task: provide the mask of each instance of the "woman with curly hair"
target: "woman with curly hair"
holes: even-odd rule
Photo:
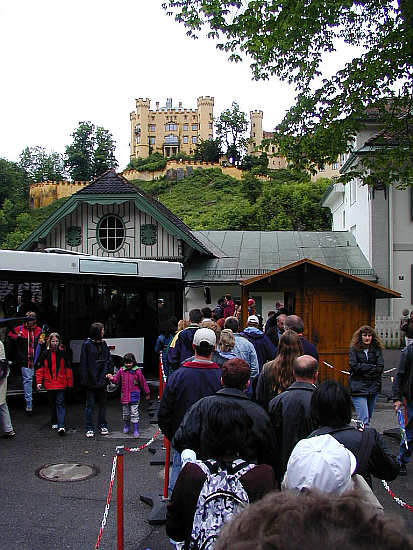
[[[384,362],[382,350],[383,346],[374,329],[368,325],[363,325],[354,332],[350,345],[349,359],[350,373],[350,386],[352,401],[358,418],[367,428],[372,417],[378,394],[381,389],[381,378],[384,366]]]
[[[296,357],[303,355],[303,348],[299,337],[296,332],[287,329],[280,337],[277,357],[273,360],[265,364],[259,376],[256,391],[256,400],[264,409],[268,411],[269,402],[277,395],[289,387],[295,380],[293,372],[293,362]]]

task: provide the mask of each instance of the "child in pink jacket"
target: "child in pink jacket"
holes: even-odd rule
[[[126,353],[123,359],[123,365],[116,375],[107,374],[107,378],[112,382],[116,384],[121,384],[121,393],[122,415],[124,422],[123,433],[128,433],[132,424],[134,438],[139,436],[138,426],[139,420],[139,410],[140,394],[142,390],[145,395],[145,399],[149,401],[150,395],[150,391],[146,381],[141,371],[137,365],[135,357],[132,353]]]

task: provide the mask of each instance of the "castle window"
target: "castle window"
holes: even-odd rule
[[[187,123],[183,125],[183,129],[184,131],[188,131],[189,126]]]
[[[211,128],[212,130],[213,124],[212,126],[212,122],[209,122],[208,124],[210,129]]]
[[[165,125],[165,131],[176,131],[177,129],[177,124],[172,122],[170,122]]]
[[[155,125],[153,124],[149,124],[148,131],[151,132],[155,132]]]
[[[170,144],[178,144],[179,142],[178,137],[175,135],[172,134],[165,136],[165,143]]]
[[[183,136],[183,143],[188,143],[188,136]]]
[[[213,135],[211,134],[209,134],[209,140],[213,140]]]
[[[105,250],[109,252],[113,252],[121,248],[125,240],[125,227],[121,218],[112,214],[102,217],[98,224],[97,231],[97,239],[100,246]]]
[[[153,145],[154,143],[155,145],[155,136],[149,136],[148,141],[149,139],[149,144]]]
[[[192,124],[192,131],[197,131],[198,129],[198,125],[196,124]]]
[[[195,143],[193,144],[197,143],[197,136],[192,136],[192,143]]]

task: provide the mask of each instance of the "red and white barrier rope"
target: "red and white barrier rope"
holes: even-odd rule
[[[117,464],[117,455],[114,455],[113,462],[110,480],[107,498],[104,512],[103,517],[95,546],[95,550],[98,550],[103,533],[106,525],[112,494],[115,476]],[[130,452],[137,452],[142,450],[147,447],[154,442],[161,432],[159,428],[148,442],[142,445],[135,448],[122,447],[117,447],[117,451],[121,448],[125,451]]]
[[[383,485],[386,490],[390,495],[400,506],[405,508],[410,511],[413,511],[413,506],[410,505],[405,502],[396,496],[389,486],[385,480],[381,480],[381,481]]]
[[[166,384],[167,378],[165,374],[164,369],[163,363],[162,354],[160,354],[160,363],[162,374],[162,376],[164,384]]]
[[[138,452],[142,450],[147,447],[154,442],[156,438],[160,435],[161,432],[160,429],[158,429],[149,441],[142,445],[134,448],[123,447],[125,451],[133,453],[134,452]]]
[[[340,370],[335,367],[327,362],[325,361],[323,361],[324,364],[330,368],[347,375],[351,375],[349,371]],[[391,372],[395,370],[396,370],[396,368],[392,368],[385,371],[383,371],[383,375]]]
[[[95,550],[99,549],[100,542],[106,525],[111,499],[116,470],[117,463],[117,459],[116,455],[113,459],[113,463],[110,481],[106,502],[105,509],[102,520],[98,535],[97,540],[95,547]]]

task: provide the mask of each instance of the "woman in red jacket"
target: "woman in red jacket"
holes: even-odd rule
[[[47,348],[40,356],[36,364],[36,382],[38,390],[42,388],[46,389],[50,408],[52,429],[57,429],[59,435],[65,436],[65,389],[73,386],[73,376],[72,369],[64,348],[60,341],[60,336],[56,333],[51,333],[47,342]]]

